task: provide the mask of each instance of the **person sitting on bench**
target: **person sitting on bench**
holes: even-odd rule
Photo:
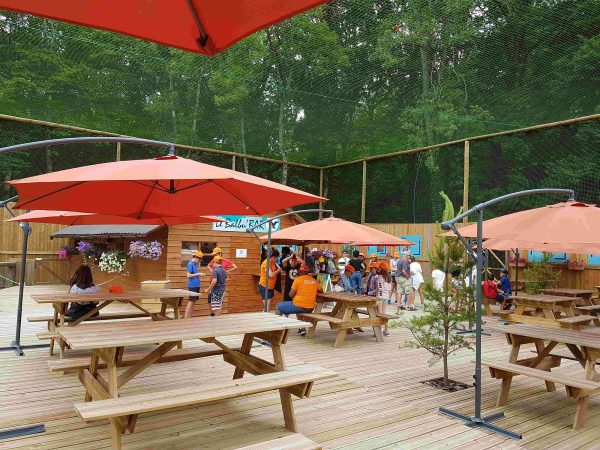
[[[315,306],[317,293],[322,291],[320,284],[309,274],[310,270],[307,265],[302,265],[298,271],[298,275],[293,283],[289,295],[293,302],[282,302],[277,305],[276,314],[288,316],[290,314],[294,314],[311,313]],[[297,332],[305,337],[306,333],[304,328]]]
[[[70,281],[71,288],[70,290],[70,294],[93,294],[99,292],[99,288],[93,282],[92,273],[88,265],[82,265],[74,273]],[[66,314],[73,320],[76,320],[88,313],[90,311],[97,307],[98,303],[82,303],[72,302]],[[98,316],[98,312],[93,315]]]

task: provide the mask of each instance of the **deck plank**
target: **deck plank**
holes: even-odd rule
[[[294,400],[299,432],[328,449],[337,448],[357,450],[382,448],[476,448],[480,449],[511,448],[595,448],[600,438],[600,396],[590,398],[588,423],[580,430],[571,429],[576,402],[568,398],[562,388],[549,394],[541,381],[517,376],[513,381],[509,403],[501,409],[494,407],[500,384],[483,371],[483,409],[486,414],[504,410],[506,417],[498,425],[523,434],[524,440],[517,442],[469,428],[436,412],[440,405],[466,413],[472,413],[473,389],[445,394],[420,382],[441,375],[441,366],[428,366],[429,353],[404,346],[410,334],[403,329],[392,329],[392,335],[382,343],[376,343],[370,330],[348,336],[342,348],[332,349],[336,335],[324,327],[316,330],[314,339],[307,340],[293,333],[284,349],[288,365],[311,364],[334,370],[340,374],[338,378],[315,383],[310,399]],[[0,352],[0,429],[39,423],[45,423],[46,433],[2,441],[1,448],[88,449],[109,449],[111,443],[107,425],[104,421],[85,425],[77,415],[72,405],[83,400],[83,390],[74,374],[49,373],[47,366],[49,358],[45,349],[27,351],[25,357],[17,358],[12,352]],[[288,433],[283,426],[279,398],[275,392],[180,411],[140,415],[135,433],[123,437],[124,449],[164,448],[183,449],[194,447],[231,449],[283,437]],[[125,395],[200,384],[205,380],[228,380],[234,372],[219,356],[153,366],[129,383],[124,390]],[[0,345],[6,345],[13,339],[17,288],[0,289]],[[455,380],[471,384],[473,352],[464,349],[450,359],[450,375]],[[485,357],[493,359],[504,359],[510,350],[502,333],[495,332],[484,338]],[[25,314],[48,312],[46,308],[36,305],[29,297],[30,292],[54,292],[65,287],[36,286],[26,288]],[[44,324],[27,323],[23,320],[23,343],[36,343],[35,333],[43,330]],[[575,361],[564,360],[560,372],[566,375],[581,368]],[[271,350],[257,346],[252,351],[261,357],[271,361]],[[239,345],[241,337],[227,338],[228,345]],[[71,351],[68,356],[76,357],[86,355],[85,351]],[[523,355],[534,346],[522,346]],[[185,347],[197,345],[191,341]]]

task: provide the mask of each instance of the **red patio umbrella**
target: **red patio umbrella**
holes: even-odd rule
[[[483,242],[483,247],[492,250],[512,250],[516,249],[521,250],[532,250],[540,252],[551,253],[589,254],[600,254],[600,242],[595,244],[560,243],[552,243],[506,239],[490,239]]]
[[[118,33],[189,51],[213,56],[242,39],[259,30],[322,4],[328,0],[158,0],[53,0],[49,1],[35,0],[0,0],[0,8]]]
[[[483,221],[483,239],[501,239],[505,244],[509,240],[516,244],[509,248],[527,248],[535,243],[549,250],[553,248],[565,248],[580,249],[579,253],[588,253],[583,249],[598,247],[600,243],[600,207],[575,201],[569,201],[518,212]],[[477,225],[473,224],[458,229],[460,234],[469,238],[477,238]],[[450,231],[441,235],[453,237],[454,233]],[[524,246],[516,245],[520,241]]]
[[[277,210],[301,204],[325,201],[324,198],[251,175],[205,164],[189,159],[173,156],[165,156],[153,159],[122,161],[80,167],[7,182],[17,189],[19,198],[16,208],[21,209],[75,211],[131,217],[138,219],[149,219],[165,217],[212,215],[261,215]]]
[[[278,244],[296,244],[300,245],[316,243],[347,244],[358,246],[373,246],[378,245],[401,246],[412,246],[413,242],[406,240],[367,226],[337,218],[332,217],[304,223],[275,232],[271,234],[271,243]],[[267,242],[268,236],[264,236],[260,239]]]
[[[166,226],[182,224],[221,222],[226,220],[216,216],[197,216],[163,217],[138,220],[134,218],[128,217],[99,214],[67,211],[56,211],[36,210],[15,217],[5,221],[8,222],[28,222],[58,224],[66,225],[70,226],[75,225],[100,225],[104,224],[119,225],[123,224],[140,225],[161,225]]]

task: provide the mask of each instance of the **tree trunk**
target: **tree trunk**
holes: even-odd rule
[[[443,378],[444,384],[448,384],[448,351],[449,331],[449,327],[445,325],[444,330],[444,339],[443,362]]]
[[[246,150],[245,135],[245,124],[243,114],[240,120],[241,145],[242,152],[245,156],[247,154]],[[248,159],[244,157],[243,162],[244,171],[247,175],[249,172],[248,163]]]
[[[283,99],[280,103],[278,125],[278,139],[279,149],[281,154],[281,158],[283,162],[282,167],[281,184],[286,185],[288,177],[288,165],[286,164],[287,160],[287,152],[284,146],[284,121],[285,105]]]
[[[169,81],[169,95],[171,106],[171,113],[173,125],[173,140],[177,140],[177,121],[175,103],[175,95],[173,85],[173,77],[170,68],[167,63],[167,69]]]
[[[422,70],[422,99],[425,101],[430,101],[430,92],[430,62],[429,53],[425,45],[421,45],[420,51]],[[431,119],[427,111],[426,111],[423,117],[423,121],[427,142],[423,145],[433,145],[435,140],[431,124]]]

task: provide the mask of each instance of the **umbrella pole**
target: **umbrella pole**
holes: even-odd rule
[[[268,297],[269,290],[268,288],[269,284],[270,268],[271,246],[271,236],[272,228],[271,221],[269,218],[268,223],[268,234],[267,249],[267,253],[265,279],[265,285],[263,303],[264,301],[264,312],[269,312],[269,295]]]
[[[25,222],[20,224],[23,232],[23,245],[21,263],[21,270],[19,280],[19,288],[17,316],[15,340],[7,347],[0,347],[0,351],[5,351],[10,350],[14,351],[17,356],[24,356],[23,348],[43,348],[48,347],[48,344],[36,344],[24,346],[20,344],[22,316],[23,301],[25,280],[28,240],[31,229],[30,224]],[[8,203],[18,200],[18,196],[16,196],[0,202],[0,207],[4,207],[6,209],[10,216],[15,217],[15,215],[9,207]]]
[[[519,265],[519,258],[520,256],[518,248],[517,248],[515,252],[516,263],[515,266],[516,269],[515,274],[515,297],[518,293],[518,285]]]

